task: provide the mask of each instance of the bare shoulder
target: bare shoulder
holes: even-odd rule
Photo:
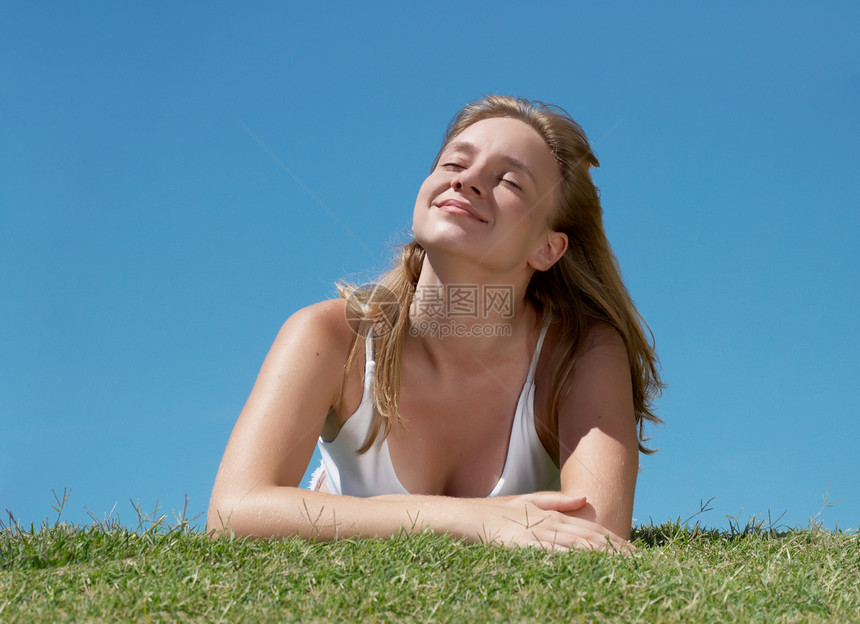
[[[624,340],[619,332],[613,327],[607,323],[600,322],[593,325],[582,339],[576,354],[577,362],[608,358],[621,362],[627,362],[627,352]],[[567,342],[564,338],[565,329],[557,323],[552,323],[547,331],[545,342],[550,347],[541,354],[539,369],[543,374],[550,374],[554,361],[557,365],[557,357],[562,355],[564,347]]]
[[[323,349],[327,356],[347,356],[355,337],[347,321],[345,310],[345,301],[339,298],[322,301],[302,308],[290,316],[284,324],[279,334],[277,342],[288,342],[293,339],[300,338],[316,348]]]
[[[341,298],[335,298],[321,301],[307,306],[296,311],[288,320],[288,322],[293,320],[308,323],[313,323],[322,327],[326,327],[333,331],[340,329],[350,330],[346,322],[345,309],[345,300]]]
[[[627,352],[623,337],[616,329],[607,323],[600,322],[593,325],[587,333],[583,341],[580,351],[580,355],[586,357],[593,352],[592,356],[612,357],[613,356],[623,355],[623,361],[627,360]]]
[[[311,374],[317,383],[326,385],[325,394],[337,398],[343,377],[343,367],[346,362],[355,337],[345,317],[345,304],[344,300],[332,299],[313,304],[298,310],[288,318],[281,328],[261,369],[261,377],[276,383],[285,378],[301,378],[306,374]]]
[[[594,414],[593,406],[608,405],[607,397],[624,400],[630,393],[630,370],[626,347],[623,338],[617,330],[607,323],[595,323],[582,338],[571,362],[568,351],[569,338],[565,336],[567,329],[556,321],[549,325],[538,365],[535,404],[543,408],[536,410],[536,428],[545,447],[552,457],[558,457],[559,422],[571,419],[584,424],[582,416],[585,402],[589,404],[587,411]],[[559,406],[554,412],[550,409],[551,392],[559,392]],[[566,370],[566,377],[557,380],[558,370]],[[552,383],[562,383],[560,388],[553,387]]]
[[[582,400],[598,402],[607,401],[607,396],[622,397],[632,396],[629,358],[624,339],[616,329],[605,323],[598,323],[591,327],[583,339],[575,359],[571,377],[568,381],[573,401],[578,397]]]

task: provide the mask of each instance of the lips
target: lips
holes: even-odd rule
[[[454,199],[448,199],[434,204],[436,207],[442,209],[451,214],[462,214],[483,223],[487,223],[487,220],[482,217],[473,207],[466,202]]]

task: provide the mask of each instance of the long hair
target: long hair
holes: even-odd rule
[[[620,334],[626,347],[632,384],[635,422],[638,428],[639,450],[647,453],[644,422],[662,423],[652,410],[652,402],[661,389],[655,350],[645,335],[645,325],[624,285],[618,264],[605,234],[598,191],[590,176],[589,167],[600,165],[583,130],[563,109],[536,101],[492,95],[468,104],[451,121],[433,164],[434,169],[447,145],[469,126],[481,120],[503,117],[522,121],[537,131],[549,147],[561,171],[560,201],[549,217],[549,229],[568,235],[568,249],[548,271],[535,271],[525,294],[543,318],[548,314],[560,328],[560,337],[555,349],[544,403],[541,407],[549,417],[552,435],[557,435],[557,411],[569,388],[577,355],[589,330],[597,323],[607,323]],[[354,328],[358,336],[347,360],[347,372],[365,343],[363,338],[370,335],[374,342],[376,369],[373,387],[373,400],[376,407],[373,426],[359,452],[366,452],[382,431],[387,436],[392,422],[399,421],[398,404],[403,344],[409,330],[409,310],[425,255],[424,249],[414,239],[403,246],[393,268],[381,277],[377,287],[358,289],[346,283],[338,284],[339,293],[348,300],[348,312],[356,321]]]

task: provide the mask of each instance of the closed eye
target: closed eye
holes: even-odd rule
[[[458,163],[450,162],[448,163],[444,163],[440,165],[442,168],[450,170],[456,170],[458,171],[464,169],[464,166]]]
[[[500,181],[504,183],[517,190],[522,190],[522,188],[514,181],[510,179],[505,178],[501,178],[501,180]]]

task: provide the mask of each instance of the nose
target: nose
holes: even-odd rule
[[[471,167],[460,172],[461,173],[452,180],[452,188],[456,191],[463,193],[471,193],[480,198],[483,194],[482,185],[478,174]]]

